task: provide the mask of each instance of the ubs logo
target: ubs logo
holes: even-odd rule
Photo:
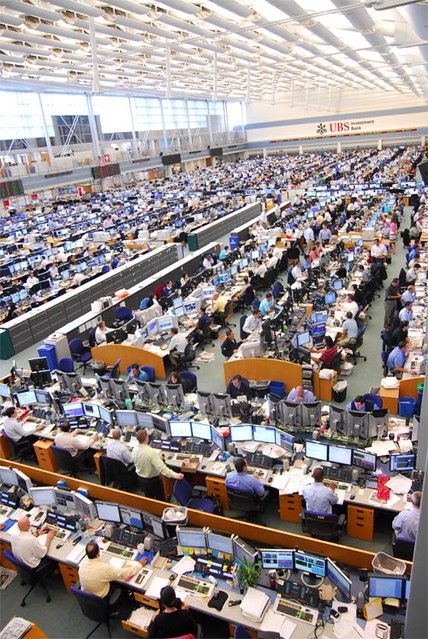
[[[322,123],[320,123],[317,128],[316,131],[318,134],[323,135],[327,132],[327,130],[326,126]]]

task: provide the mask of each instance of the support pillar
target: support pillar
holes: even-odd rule
[[[46,119],[40,92],[37,93],[41,113],[44,135],[46,143],[50,164],[52,168],[54,164],[54,159],[48,128]]]
[[[337,153],[341,153],[342,151],[342,144],[341,142],[337,142]]]
[[[377,148],[379,151],[382,150],[382,140],[380,139],[378,139],[377,144]]]
[[[136,132],[135,127],[134,114],[131,97],[129,95],[128,98],[128,104],[131,118],[132,134],[132,141],[133,139],[132,146],[133,148],[132,157],[135,158],[138,156],[138,146]]]
[[[91,96],[87,94],[86,96],[88,112],[89,123],[90,127],[92,140],[97,160],[100,160],[102,156],[102,150],[101,148],[93,110]]]

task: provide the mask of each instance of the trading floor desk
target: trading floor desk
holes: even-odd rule
[[[398,388],[388,389],[381,386],[380,388],[379,395],[383,401],[383,407],[388,409],[391,414],[398,414],[399,410],[399,399],[403,397],[411,397],[417,400],[418,394],[418,385],[425,382],[425,376],[413,376],[406,374],[406,378],[399,381]]]
[[[128,367],[136,362],[140,365],[151,366],[155,368],[155,372],[156,378],[166,378],[165,358],[169,356],[169,348],[164,350],[154,345],[142,348],[131,344],[102,344],[91,349],[92,359],[103,361],[107,365],[111,366],[120,358],[120,364],[119,369],[121,373],[126,373]]]
[[[283,381],[286,385],[286,393],[296,386],[302,385],[303,379],[302,366],[298,364],[283,360],[264,358],[244,358],[242,359],[232,359],[224,363],[224,376],[226,385],[233,376],[239,374],[249,379],[257,381],[266,380],[274,380]],[[322,401],[332,401],[332,387],[335,382],[335,378],[330,380],[320,378],[318,371],[314,371],[313,380],[313,386],[315,395]]]

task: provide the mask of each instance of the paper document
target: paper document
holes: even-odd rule
[[[25,435],[29,435],[35,432],[36,428],[36,424],[29,422],[31,423],[24,423],[23,426],[23,430],[25,434]]]
[[[335,491],[338,497],[337,505],[343,505],[344,500],[346,495],[347,490],[337,489],[336,487],[336,491]]]
[[[284,619],[280,632],[280,635],[281,639],[290,639],[295,629],[297,624],[288,619]]]
[[[267,612],[260,627],[260,632],[280,633],[284,620],[284,616],[275,612],[271,607]]]
[[[82,560],[86,553],[85,549],[85,545],[81,544],[77,544],[68,554],[66,558],[66,561],[71,563],[74,564],[79,564],[81,560]]]
[[[150,624],[156,611],[143,607],[141,607],[133,611],[128,621],[133,624],[143,629],[147,628]]]
[[[242,448],[244,450],[248,452],[255,452],[260,445],[260,443],[255,441],[247,441],[243,443]]]
[[[169,579],[160,577],[155,577],[151,579],[148,589],[145,594],[149,598],[159,599],[161,589],[165,586],[169,585]]]
[[[410,491],[412,484],[412,480],[406,477],[401,474],[398,474],[390,479],[385,485],[393,492],[397,494],[406,494]]]
[[[283,475],[278,475],[278,474],[273,476],[271,484],[270,483],[271,487],[275,488],[281,491],[285,489],[285,488],[288,483],[289,479],[287,476]]]
[[[371,446],[365,449],[368,452],[375,454],[380,457],[385,456],[389,456],[390,452],[396,450],[396,446],[394,442],[389,440],[374,440]]]
[[[171,571],[177,575],[180,575],[191,572],[193,571],[196,563],[192,557],[185,555],[172,567]]]

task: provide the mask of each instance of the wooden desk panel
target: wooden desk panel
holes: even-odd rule
[[[128,367],[134,363],[155,367],[156,378],[165,378],[166,374],[164,358],[139,347],[123,344],[104,344],[91,349],[92,357],[97,360],[101,360],[111,367],[120,358],[120,364],[119,369],[121,373],[125,373]]]
[[[54,456],[51,448],[53,444],[53,441],[40,439],[41,440],[36,441],[33,445],[38,463],[41,468],[48,471],[55,472],[57,469]]]
[[[397,415],[399,407],[399,398],[404,397],[412,397],[417,399],[418,393],[417,388],[418,384],[425,382],[425,376],[413,376],[406,379],[400,380],[398,389],[388,389],[381,387],[379,394],[383,401],[383,406],[388,409],[390,413]]]
[[[4,459],[10,459],[10,458],[12,454],[11,449],[9,443],[3,433],[0,433],[0,456]]]
[[[391,414],[398,415],[398,408],[399,388],[393,389],[387,389],[381,386],[379,393],[379,395],[383,402],[383,408],[386,408]]]

